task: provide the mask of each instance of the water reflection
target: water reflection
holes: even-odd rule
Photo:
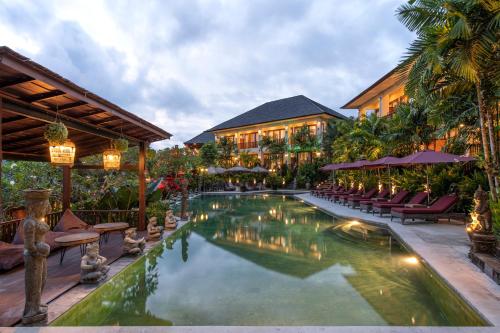
[[[248,325],[471,325],[482,323],[480,319],[447,289],[413,256],[400,247],[385,230],[355,221],[338,220],[314,208],[282,196],[217,196],[193,200],[190,205],[193,223],[186,225],[171,238],[85,300],[58,320],[58,325]]]

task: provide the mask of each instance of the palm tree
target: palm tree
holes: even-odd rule
[[[495,202],[500,188],[498,181],[498,151],[496,146],[493,110],[492,106],[497,103],[495,96],[500,80],[498,61],[499,46],[498,41],[500,22],[500,2],[496,0],[411,0],[397,9],[397,16],[408,29],[417,33],[417,39],[411,43],[406,56],[399,66],[401,72],[408,74],[407,92],[417,98],[422,90],[438,95],[449,94],[468,85],[475,86],[478,107],[483,151],[492,198]]]

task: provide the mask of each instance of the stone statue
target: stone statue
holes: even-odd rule
[[[147,240],[157,240],[161,239],[163,232],[163,227],[157,225],[157,218],[155,217],[151,217],[148,224],[147,229],[148,235]]]
[[[146,242],[143,236],[142,238],[136,240],[137,235],[136,230],[136,228],[130,228],[125,231],[125,236],[123,246],[123,254],[128,255],[133,255],[142,254],[145,247]]]
[[[105,279],[109,270],[109,266],[107,264],[106,266],[107,260],[105,257],[99,255],[99,242],[95,242],[87,245],[86,250],[86,254],[82,257],[81,262],[81,274],[80,283],[90,283],[94,284],[99,282]]]
[[[24,244],[25,287],[25,306],[22,319],[23,325],[29,325],[46,322],[47,318],[47,305],[41,303],[41,297],[47,276],[47,257],[50,252],[50,246],[45,241],[45,235],[50,229],[45,220],[45,216],[51,212],[51,207],[49,202],[50,190],[28,190],[24,191],[27,211],[27,217],[23,220]]]
[[[479,186],[474,195],[474,209],[471,214],[472,222],[466,225],[466,230],[472,242],[471,252],[481,252],[494,254],[496,247],[496,238],[492,230],[492,214],[489,205],[489,194]]]
[[[167,210],[165,218],[165,228],[168,229],[176,229],[177,225],[177,221],[174,215],[172,210]]]

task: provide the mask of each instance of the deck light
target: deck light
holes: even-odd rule
[[[419,261],[417,257],[413,256],[409,257],[407,257],[403,259],[404,262],[408,264],[415,265],[419,263]]]
[[[105,170],[109,170],[118,169],[120,168],[121,154],[117,149],[109,148],[111,149],[106,149],[103,153],[103,165]]]
[[[62,144],[58,144],[50,145],[49,149],[51,161],[51,165],[62,166],[73,166],[74,162],[75,155],[76,149],[75,144],[69,140],[67,140]]]

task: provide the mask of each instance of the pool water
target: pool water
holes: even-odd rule
[[[55,321],[54,326],[103,325],[132,325],[136,326],[161,325],[354,325],[479,326],[486,324],[433,273],[413,255],[404,249],[386,230],[357,222],[334,217],[292,198],[272,195],[206,196],[189,201],[193,222],[186,225],[167,240],[95,291]]]

